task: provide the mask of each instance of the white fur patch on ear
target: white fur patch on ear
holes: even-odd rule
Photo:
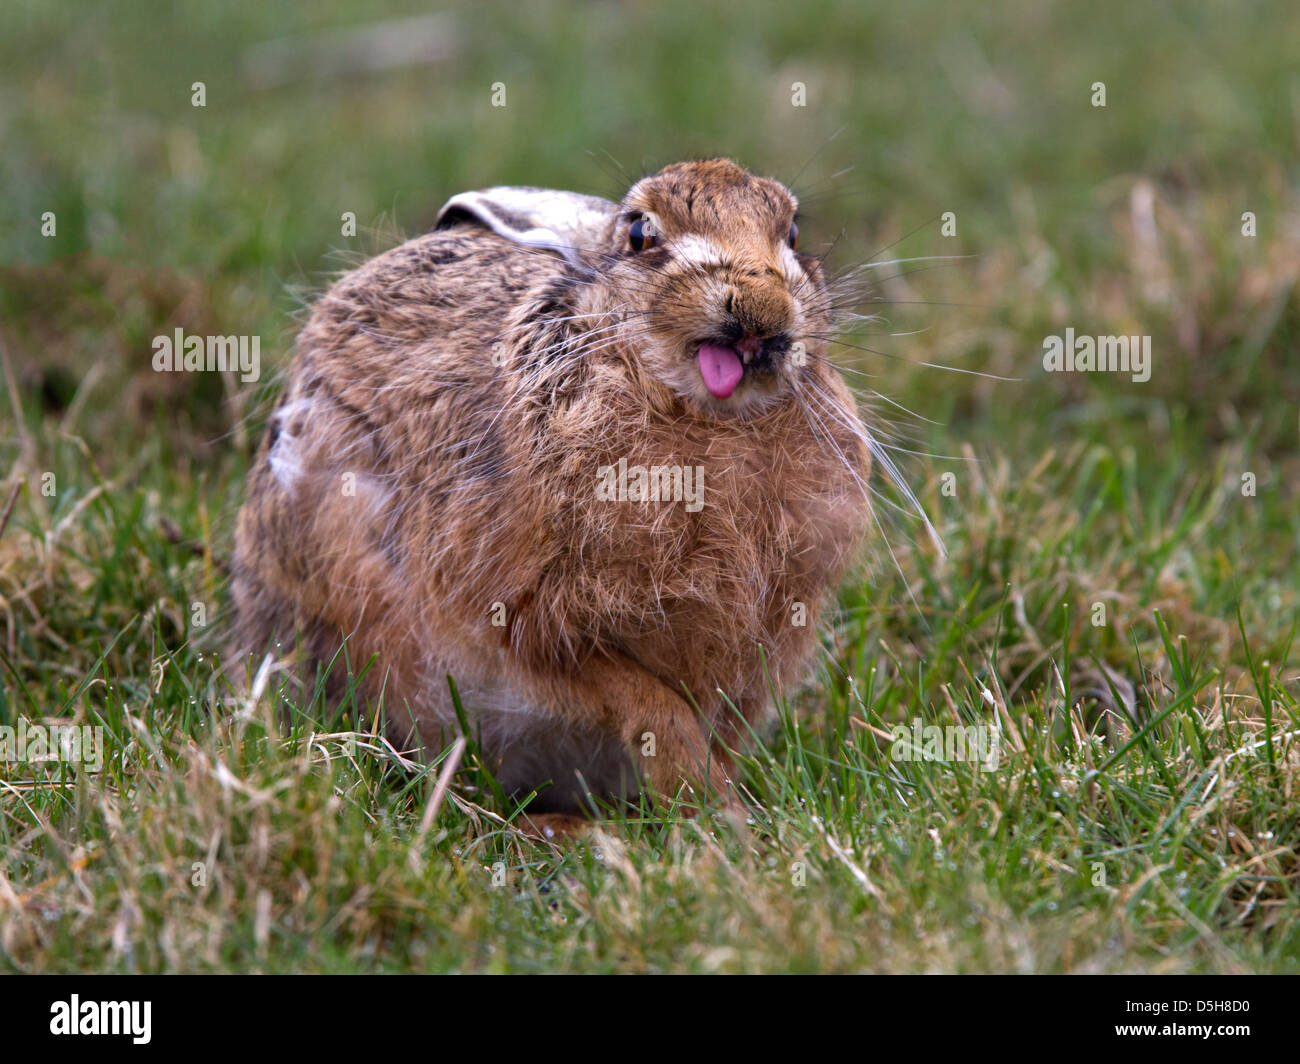
[[[609,223],[618,210],[618,205],[602,198],[569,192],[527,187],[501,186],[484,190],[461,193],[451,198],[439,211],[435,228],[444,228],[468,217],[506,238],[521,244],[555,251],[576,265],[582,261],[583,253],[598,250]]]

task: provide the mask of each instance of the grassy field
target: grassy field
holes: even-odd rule
[[[1300,12],[1294,4],[1135,3],[771,3],[731,20],[701,4],[464,4],[396,29],[382,55],[429,35],[413,62],[380,68],[356,48],[354,4],[61,4],[15,0],[0,16],[0,726],[53,716],[103,728],[103,766],[0,760],[0,969],[20,971],[1177,972],[1300,971],[1300,661],[1300,294]],[[303,308],[337,270],[428,226],[442,200],[462,189],[521,182],[619,196],[630,178],[682,157],[718,153],[788,182],[804,200],[803,247],[830,248],[830,269],[915,258],[866,270],[868,322],[835,349],[943,539],[945,558],[914,517],[886,508],[863,571],[846,586],[815,677],[783,702],[779,732],[744,755],[747,831],[711,814],[626,820],[559,851],[527,840],[471,753],[440,808],[426,818],[439,766],[417,767],[356,723],[357,707],[274,685],[235,700],[218,661],[228,602],[223,570],[245,473]],[[151,371],[151,337],[174,332],[260,335],[263,382]],[[1151,376],[1043,372],[1043,338],[1065,332],[1151,336]],[[891,729],[911,724],[998,726],[998,765],[899,759]],[[372,4],[372,19],[428,15],[425,4]],[[273,720],[278,703],[292,705],[291,731]]]

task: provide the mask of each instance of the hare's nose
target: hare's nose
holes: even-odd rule
[[[760,284],[735,288],[727,299],[726,309],[745,332],[751,335],[756,346],[759,340],[785,332],[790,326],[793,316],[793,302],[783,288],[774,284]]]

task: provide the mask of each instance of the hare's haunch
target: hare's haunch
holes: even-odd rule
[[[673,794],[683,781],[727,791],[724,753],[771,710],[771,690],[796,686],[810,666],[821,608],[852,560],[868,522],[869,438],[847,387],[825,357],[833,317],[819,260],[796,251],[795,200],[783,186],[717,160],[677,164],[637,183],[620,203],[536,189],[503,188],[457,196],[444,207],[436,230],[383,254],[341,279],[313,308],[249,480],[238,524],[233,580],[240,651],[253,654],[298,640],[308,662],[330,662],[343,642],[354,668],[372,660],[362,693],[384,703],[393,740],[437,753],[458,727],[445,676],[454,676],[466,711],[503,786],[520,792],[547,785],[540,802],[555,810],[580,809],[586,795]]]

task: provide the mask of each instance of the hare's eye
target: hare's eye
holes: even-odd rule
[[[791,249],[798,249],[799,233],[797,224],[792,223],[788,235],[788,243]]]
[[[629,245],[633,251],[638,252],[651,248],[656,244],[657,234],[653,223],[647,219],[639,219],[631,223],[628,231]]]

